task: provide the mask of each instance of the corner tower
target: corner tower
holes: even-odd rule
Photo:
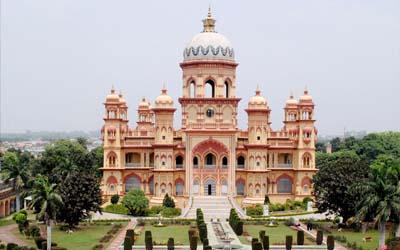
[[[187,184],[185,193],[196,195],[226,195],[234,193],[235,160],[236,134],[237,130],[237,110],[240,99],[236,97],[236,69],[238,65],[235,61],[233,48],[229,40],[214,29],[216,21],[213,17],[209,8],[207,17],[203,21],[203,31],[194,36],[184,49],[184,58],[180,66],[182,70],[183,89],[182,96],[179,100],[182,108],[182,130],[186,144],[186,154],[185,163]]]

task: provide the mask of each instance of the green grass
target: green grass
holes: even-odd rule
[[[293,237],[293,244],[296,244],[297,234],[297,232],[289,227],[285,225],[279,225],[276,227],[267,227],[263,225],[244,225],[244,229],[243,231],[248,233],[252,238],[259,238],[259,233],[261,230],[265,230],[267,235],[269,236],[270,244],[273,245],[283,245],[285,244],[285,240],[287,235],[292,235]],[[239,236],[240,241],[245,244],[250,244],[252,240],[248,241],[246,238],[248,237],[241,235],[243,236]],[[315,244],[308,240],[305,233],[304,245],[308,245]]]
[[[360,232],[355,232],[345,230],[347,231],[337,232],[332,232],[332,235],[337,236],[344,236],[348,239],[346,240],[351,243],[356,242],[357,246],[361,246],[366,250],[374,250],[378,248],[379,236],[379,232],[376,230],[369,230],[364,234]],[[364,242],[363,239],[365,237],[372,237],[372,240],[369,242]],[[339,243],[341,244],[345,246],[347,245],[344,243]],[[389,235],[386,235],[386,240],[388,236]]]
[[[175,245],[189,245],[189,240],[188,231],[190,227],[191,226],[181,225],[169,225],[165,227],[156,227],[148,225],[146,225],[141,232],[138,238],[135,243],[135,245],[144,245],[144,239],[145,231],[149,229],[152,233],[153,242],[154,241],[156,241],[157,245],[166,245],[168,240],[171,236],[174,240]]]
[[[100,244],[107,245],[111,243],[113,239],[112,239],[107,243],[100,243],[99,240],[114,226],[107,223],[99,223],[95,224],[89,224],[85,226],[79,226],[79,228],[75,229],[73,233],[70,234],[66,232],[61,230],[57,227],[53,228],[52,235],[52,241],[56,242],[59,246],[64,247],[68,249],[91,249],[94,245]],[[124,228],[127,224],[127,222],[117,222],[113,224],[121,223]]]

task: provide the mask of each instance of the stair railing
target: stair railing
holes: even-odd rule
[[[185,217],[183,218],[187,217],[187,216],[193,205],[193,196],[190,196],[189,198],[189,202],[188,206],[187,206],[182,214],[182,217]]]
[[[229,194],[228,199],[232,207],[235,208],[238,213],[239,213],[240,217],[245,218],[247,217],[244,211],[243,210],[237,203],[232,196],[231,197]]]

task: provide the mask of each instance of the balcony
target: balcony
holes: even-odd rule
[[[243,164],[237,164],[237,168],[240,169],[245,169],[245,165]]]
[[[293,168],[293,164],[291,163],[277,163],[279,164],[275,165],[275,167],[280,168]]]
[[[183,167],[184,169],[183,164],[176,164],[175,167],[177,169],[183,169]]]
[[[216,168],[216,165],[214,164],[210,165],[204,165],[204,168],[207,169],[211,169]]]
[[[134,168],[141,167],[141,163],[130,163],[132,162],[128,163],[125,164],[126,168]]]

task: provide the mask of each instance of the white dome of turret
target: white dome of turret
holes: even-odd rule
[[[201,60],[221,60],[234,61],[234,51],[232,46],[230,42],[226,37],[219,33],[215,32],[215,19],[212,18],[210,10],[209,10],[207,18],[203,20],[203,24],[204,28],[202,32],[194,36],[190,42],[186,45],[184,52],[184,61]]]
[[[165,87],[162,89],[162,93],[155,99],[155,107],[158,108],[173,108],[173,103],[174,105],[173,98],[167,94],[167,90]]]
[[[248,109],[264,109],[268,108],[267,104],[267,100],[261,95],[261,92],[257,86],[257,88],[255,96],[251,97],[248,103]]]

